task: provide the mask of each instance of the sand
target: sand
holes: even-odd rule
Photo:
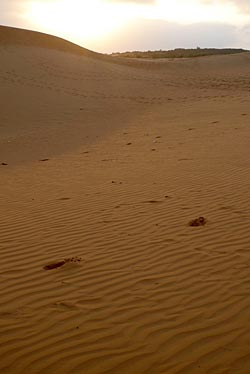
[[[250,112],[250,53],[179,60],[127,60],[101,56],[82,49],[77,51],[58,39],[32,34],[1,27],[0,32],[0,205],[0,299],[0,372],[6,374],[91,374],[95,373],[142,374],[174,373],[183,374],[247,374],[250,369],[250,188],[249,128]],[[199,217],[205,217],[205,225],[191,227],[189,222]]]

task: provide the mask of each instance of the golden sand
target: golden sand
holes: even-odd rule
[[[0,253],[0,358],[0,372],[6,374],[102,374],[159,374],[247,374],[250,369],[250,174],[249,141],[250,99],[250,54],[158,61],[130,60],[100,56],[50,37],[27,33],[2,27],[0,31]],[[205,217],[204,225],[190,226],[190,221]]]

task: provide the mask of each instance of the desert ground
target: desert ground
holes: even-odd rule
[[[250,53],[182,59],[160,60],[126,59],[100,55],[74,46],[59,39],[30,32],[0,27],[0,250],[0,374],[15,374],[245,374],[250,372],[250,112]],[[189,222],[204,216],[200,225],[192,226]]]

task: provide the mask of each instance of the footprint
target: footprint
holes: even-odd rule
[[[144,201],[144,203],[157,204],[162,203],[162,201],[156,200],[147,200],[149,201]]]
[[[55,262],[44,266],[43,269],[46,270],[50,270],[58,268],[64,265],[67,262],[64,260],[56,262]]]
[[[196,226],[204,226],[207,222],[206,218],[205,218],[201,216],[201,217],[194,219],[189,222],[189,226],[195,227]]]
[[[73,257],[69,258],[66,258],[62,260],[48,264],[43,267],[44,270],[50,270],[55,269],[61,267],[67,263],[77,263],[81,261],[82,259],[79,257]]]

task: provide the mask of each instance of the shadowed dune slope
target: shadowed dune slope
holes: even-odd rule
[[[250,369],[250,204],[249,122],[250,118],[250,54],[220,56],[178,61],[116,61],[108,57],[104,59],[96,55],[70,53],[70,49],[46,48],[48,38],[56,44],[58,39],[39,34],[40,41],[25,45],[13,42],[25,34],[34,40],[38,35],[14,30],[10,41],[0,44],[0,247],[0,374],[247,374]],[[193,220],[205,224],[200,226],[189,226]]]
[[[6,45],[4,46],[15,45],[33,47],[47,48],[70,53],[87,56],[96,57],[100,56],[100,54],[90,51],[64,39],[58,37],[43,33],[29,30],[5,26],[0,26],[0,45]]]

